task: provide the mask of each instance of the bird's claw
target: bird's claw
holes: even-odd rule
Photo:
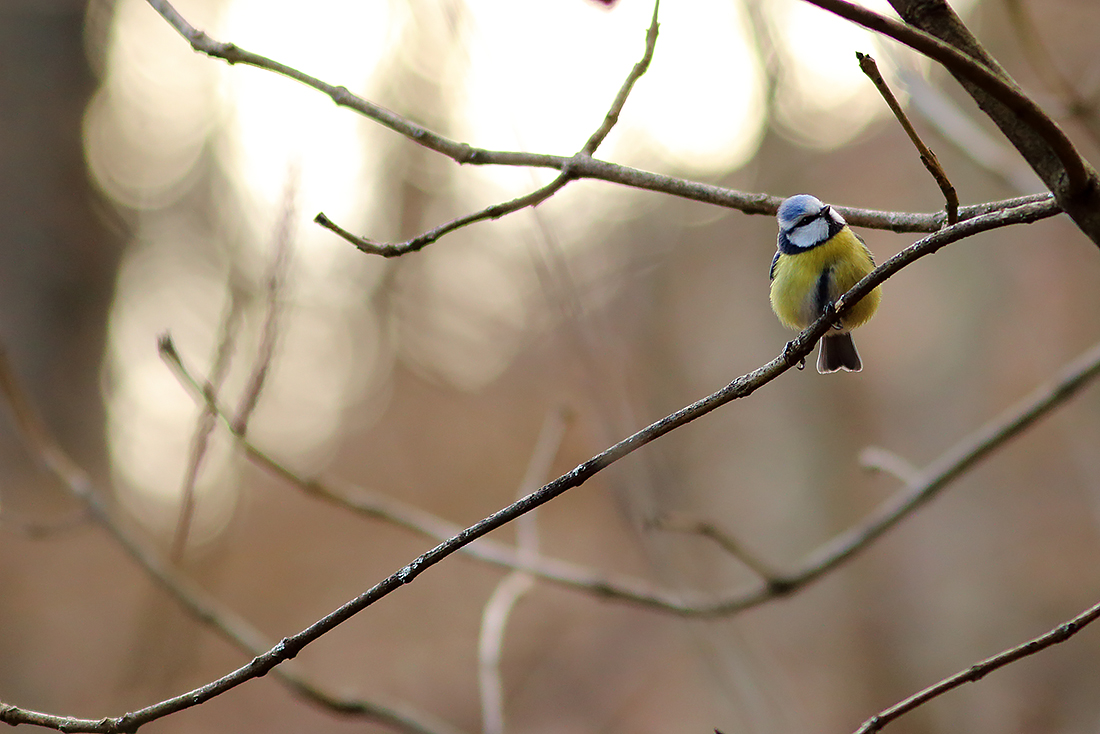
[[[786,343],[782,355],[785,361],[789,364],[793,364],[794,357],[793,357],[792,353],[794,349],[794,342],[792,341]],[[805,356],[798,358],[797,369],[802,370],[805,368]]]

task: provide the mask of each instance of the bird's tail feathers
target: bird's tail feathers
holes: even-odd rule
[[[821,341],[817,365],[818,372],[824,374],[843,370],[853,372],[858,372],[862,370],[862,363],[850,333],[840,334],[826,334]]]

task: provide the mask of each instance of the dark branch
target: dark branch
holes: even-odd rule
[[[945,65],[985,113],[1016,148],[1081,230],[1100,247],[1100,180],[1092,166],[1081,158],[1055,124],[1039,110],[1029,113],[1013,102],[1011,91],[1018,87],[1008,74],[986,50],[944,0],[890,0],[892,6],[904,20],[924,35],[930,34],[957,49],[974,64],[1001,79],[1000,83],[989,84],[967,74],[962,66]]]
[[[805,0],[810,3],[905,44],[940,63],[952,72],[976,85],[1011,111],[1041,137],[1061,162],[1068,180],[1068,193],[1072,198],[1096,182],[1096,174],[1087,165],[1065,133],[1035,102],[1021,92],[1006,74],[998,72],[931,34],[904,24],[844,0]]]

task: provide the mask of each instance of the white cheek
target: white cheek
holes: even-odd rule
[[[793,231],[788,237],[792,245],[800,249],[806,249],[819,244],[828,238],[829,227],[828,222],[822,219],[816,219],[810,223]]]

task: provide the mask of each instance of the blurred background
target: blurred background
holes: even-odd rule
[[[317,212],[368,238],[395,242],[548,181],[546,171],[455,165],[290,80],[199,56],[142,0],[0,0],[0,340],[61,443],[92,475],[123,526],[165,556],[173,540],[200,409],[157,354],[156,338],[166,332],[201,377],[225,351],[224,402],[236,407],[260,353],[270,299],[277,305],[275,354],[248,436],[301,476],[338,479],[468,526],[517,495],[548,417],[567,414],[546,480],[777,355],[789,337],[769,310],[767,269],[775,247],[775,220],[587,180],[574,183],[538,208],[460,230],[419,253],[393,260],[369,257],[310,221]],[[1100,392],[1093,388],[981,465],[860,557],[798,594],[728,619],[691,621],[537,582],[507,620],[501,665],[506,732],[844,732],[914,691],[1060,623],[1100,598]],[[879,315],[857,335],[866,368],[860,375],[794,372],[651,445],[541,510],[535,520],[541,553],[672,589],[719,595],[753,580],[750,571],[704,539],[648,526],[646,520],[669,511],[719,524],[773,566],[786,568],[899,490],[898,480],[860,469],[860,451],[877,445],[922,467],[1100,339],[1100,255],[1065,217],[977,236],[918,262],[887,282]],[[943,198],[855,60],[856,50],[873,54],[967,204],[1038,192],[1042,186],[948,76],[912,55],[796,0],[680,0],[664,3],[656,57],[597,157],[662,173],[776,195],[810,192],[833,204],[931,213]],[[652,6],[645,1],[516,3],[505,0],[178,0],[177,9],[196,27],[362,95],[451,138],[485,147],[571,155],[590,136],[641,52]],[[72,517],[78,506],[36,463],[5,420],[0,440],[0,701],[82,718],[116,715],[199,686],[249,659],[180,611],[101,529],[89,523],[42,535],[28,530]],[[276,641],[307,626],[432,546],[430,540],[330,505],[250,464],[221,428],[213,434],[194,486],[195,512],[179,570]],[[504,571],[455,556],[310,646],[295,662],[326,690],[414,708],[470,733],[482,730],[477,657],[480,615]],[[1100,122],[1088,112],[1100,90],[1100,6],[1081,0],[953,2],[990,50],[1095,162]],[[1087,732],[1100,730],[1100,631],[1094,630],[942,698],[891,726],[902,732]],[[147,728],[160,732],[385,730],[299,701],[270,676]],[[918,236],[862,231],[880,263]]]

